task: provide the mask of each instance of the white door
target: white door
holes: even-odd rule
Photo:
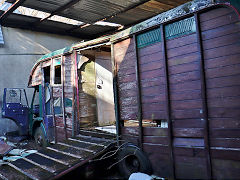
[[[97,52],[96,55],[95,59],[96,77],[96,91],[98,115],[98,124],[101,126],[111,125],[115,123],[114,103],[113,86],[112,66],[111,61],[111,56],[110,52],[105,52],[101,51],[103,52]]]

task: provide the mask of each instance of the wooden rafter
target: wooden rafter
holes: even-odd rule
[[[131,6],[130,6],[127,8],[114,14],[112,14],[103,18],[104,19],[100,19],[92,23],[85,23],[81,25],[79,25],[68,30],[66,31],[71,32],[75,30],[75,29],[87,27],[90,25],[92,25],[98,22],[104,21],[109,19],[120,14],[135,8],[151,0],[144,0],[139,3],[134,4]]]
[[[0,22],[1,24],[4,23],[4,22],[9,15],[20,6],[24,3],[25,0],[16,0],[15,3],[12,4],[11,7],[7,8],[9,9],[5,11],[0,17]]]
[[[42,22],[48,19],[53,16],[58,14],[63,11],[69,8],[80,1],[81,0],[71,0],[71,1],[60,7],[54,11],[49,15],[44,18],[40,19],[40,20],[35,22],[33,25],[36,26]]]

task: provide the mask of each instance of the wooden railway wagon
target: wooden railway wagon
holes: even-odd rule
[[[54,136],[56,141],[60,141],[79,134],[80,128],[87,128],[91,127],[111,125],[115,123],[114,106],[112,78],[113,80],[112,74],[111,51],[109,43],[109,37],[105,37],[86,42],[82,42],[73,46],[58,50],[44,56],[36,62],[32,70],[29,80],[28,86],[35,89],[35,96],[39,96],[40,102],[34,100],[34,106],[39,108],[40,114],[44,114],[43,123],[49,130],[47,134],[51,140]]]
[[[190,2],[168,12],[159,15],[134,26],[111,37],[112,45],[112,58],[115,64],[114,83],[116,117],[118,124],[118,137],[138,145],[148,156],[152,164],[154,174],[164,177],[170,177],[180,179],[239,179],[240,175],[240,22],[238,11],[228,3],[222,4],[209,1]]]

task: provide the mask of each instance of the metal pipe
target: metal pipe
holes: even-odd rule
[[[208,112],[207,96],[206,89],[206,81],[205,72],[204,57],[202,41],[200,24],[199,17],[197,13],[195,14],[194,14],[196,25],[197,42],[199,55],[199,64],[200,72],[201,90],[201,94],[202,104],[203,112],[202,110],[203,115],[204,127],[204,141],[207,165],[207,173],[208,179],[212,179],[212,172],[211,157],[210,152],[209,135],[209,131]]]

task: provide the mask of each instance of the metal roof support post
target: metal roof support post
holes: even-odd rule
[[[201,92],[202,104],[203,112],[204,130],[204,141],[206,157],[207,171],[207,173],[208,179],[212,179],[212,172],[211,157],[210,153],[209,136],[209,131],[208,112],[207,98],[206,89],[206,81],[204,63],[204,58],[202,41],[200,24],[198,13],[194,14],[196,25],[197,40],[198,44],[199,60],[200,75],[201,87]]]
[[[137,117],[139,124],[139,140],[140,148],[143,149],[143,135],[142,118],[142,107],[141,90],[140,76],[139,67],[139,60],[138,56],[137,41],[136,35],[133,36],[134,46],[134,51],[136,56],[135,67],[136,78],[137,86],[137,95],[138,111]]]
[[[172,176],[171,178],[175,179],[175,161],[173,151],[173,133],[172,126],[171,113],[170,96],[169,78],[168,75],[168,64],[167,59],[168,61],[167,54],[166,43],[164,26],[163,23],[160,28],[161,28],[162,49],[163,55],[163,64],[165,79],[165,83],[166,83],[165,87],[166,105],[166,116],[168,124],[168,145],[170,157],[172,169]]]

